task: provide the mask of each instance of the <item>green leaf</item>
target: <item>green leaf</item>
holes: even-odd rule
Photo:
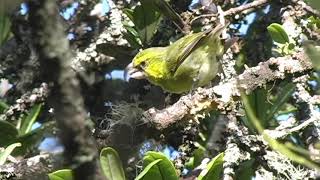
[[[15,126],[10,123],[6,121],[0,120],[0,147],[7,146],[10,144],[14,143],[16,140],[17,135],[18,137],[18,131]]]
[[[196,167],[201,164],[202,161],[205,153],[206,151],[205,146],[204,148],[201,144],[197,143],[195,144],[198,148],[194,151],[193,155],[194,159],[194,167]]]
[[[147,152],[143,159],[144,168],[145,167],[146,167],[153,162],[159,159],[161,159],[162,160],[155,165],[150,168],[148,172],[144,175],[142,179],[145,180],[177,180],[179,179],[176,172],[174,167],[172,163],[164,154],[159,152],[158,152],[151,151]]]
[[[73,180],[73,176],[72,171],[71,169],[61,169],[63,170],[58,170],[52,173],[49,173],[48,175],[50,180]]]
[[[124,33],[124,37],[129,43],[133,48],[140,48],[142,47],[140,38],[138,32],[132,27],[128,25],[125,25],[124,23],[124,27],[127,31],[128,32]]]
[[[190,170],[194,169],[194,160],[195,158],[194,157],[190,157],[188,161],[184,164],[186,169]]]
[[[21,143],[16,143],[9,145],[4,151],[0,153],[0,165],[3,165],[6,161],[8,157],[12,152],[15,148],[21,146]]]
[[[279,45],[278,44],[279,49],[278,47],[278,52],[283,55],[289,55],[294,53],[295,44],[291,43],[287,43]]]
[[[267,88],[259,88],[255,90],[254,91],[250,96],[249,95],[251,104],[253,104],[253,107],[257,115],[260,119],[263,126],[265,127],[267,126],[266,115],[267,112],[270,106],[270,104],[268,101],[268,93]]]
[[[202,170],[202,171],[198,177],[197,180],[219,180],[220,178],[220,174],[223,168],[223,163],[224,153],[221,153],[219,154],[209,162],[206,168],[207,169]]]
[[[282,25],[275,23],[273,23],[267,27],[267,29],[273,40],[274,41],[281,44],[289,43],[289,38],[286,32],[282,26]]]
[[[4,15],[4,13],[2,12],[0,12],[0,46],[9,38],[10,32],[10,28],[11,24],[8,16]]]
[[[304,48],[313,65],[314,69],[319,70],[320,70],[320,60],[319,62],[320,56],[320,50],[315,47],[315,46],[310,43],[306,43],[304,46]]]
[[[252,180],[255,175],[255,159],[251,159],[249,160],[244,162],[239,165],[239,169],[236,171],[237,177],[237,179],[244,180]]]
[[[285,85],[281,91],[282,92],[278,95],[275,103],[272,104],[274,105],[270,107],[267,117],[267,121],[272,119],[273,118],[275,113],[279,111],[282,106],[291,96],[294,91],[295,87],[296,86],[292,83],[289,83]]]
[[[123,11],[124,15],[125,13],[129,19],[133,22],[134,21],[134,17],[133,16],[134,10],[128,8],[124,8]]]
[[[16,141],[20,142],[22,143],[22,147],[18,149],[17,148],[14,152],[15,155],[24,155],[30,152],[38,146],[42,141],[45,137],[47,135],[52,135],[54,130],[55,125],[55,121],[50,121],[43,124],[38,128],[33,130],[30,132],[21,136],[18,136]]]
[[[141,41],[143,45],[147,45],[149,43],[156,31],[161,19],[161,15],[156,9],[152,3],[143,3],[139,6],[138,6],[134,9],[133,16],[133,20],[132,20],[139,35]]]
[[[135,180],[139,180],[143,178],[145,174],[147,174],[150,169],[159,162],[163,160],[162,159],[158,159],[154,161],[146,166],[142,172],[135,178]]]
[[[130,22],[124,21],[122,23],[124,27],[124,28],[128,31],[124,33],[124,38],[128,41],[131,46],[131,47],[136,48],[141,48],[142,46],[139,34],[135,28],[136,27],[131,27],[133,26],[128,23]],[[134,11],[126,8],[125,10],[124,8],[124,12],[129,18],[133,23],[134,19],[133,15]]]
[[[141,0],[139,1],[143,4],[148,4],[154,6],[155,6],[155,10],[159,12],[168,19],[170,20],[177,26],[182,30],[184,28],[185,24],[184,22],[178,13],[176,12],[175,11],[168,2],[169,0]]]
[[[118,155],[118,153],[112,148],[108,147],[103,149],[102,150],[100,154],[100,162],[104,175],[110,180],[125,180],[125,176],[121,161]]]
[[[241,91],[241,98],[245,108],[247,112],[247,116],[250,116],[251,121],[253,121],[249,123],[253,124],[259,133],[262,134],[263,138],[273,150],[277,151],[293,161],[299,163],[312,169],[320,169],[320,164],[312,160],[308,157],[302,155],[290,149],[294,149],[286,147],[288,146],[272,138],[265,132],[260,123],[260,121],[256,116],[245,93],[244,91]]]
[[[320,18],[312,16],[311,15],[308,19],[308,25],[314,25],[318,28],[320,28]]]
[[[268,111],[270,107],[270,103],[268,101],[268,90],[266,89],[269,89],[268,86],[265,88],[258,88],[256,89],[248,96],[251,103],[254,111],[260,119],[263,126],[264,127],[268,126],[268,121],[266,120],[267,112]],[[249,123],[250,121],[249,117],[245,117],[241,118],[243,119],[246,126],[253,132],[255,132],[255,131],[252,125]]]
[[[32,126],[35,122],[40,112],[42,105],[40,104],[36,104],[38,105],[34,105],[30,112],[28,113],[28,117],[27,115],[23,120],[22,118],[22,124],[20,129],[19,130],[19,135],[23,135],[29,133],[31,130]]]
[[[195,142],[194,146],[198,148],[193,151],[193,155],[185,165],[186,168],[190,170],[194,169],[196,167],[201,164],[202,161],[206,151],[205,147],[204,147],[200,144],[197,142]]]
[[[9,107],[5,102],[0,100],[0,113],[3,113],[6,109],[10,108]]]

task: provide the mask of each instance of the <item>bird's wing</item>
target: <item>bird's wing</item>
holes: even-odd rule
[[[190,54],[192,52],[202,39],[208,36],[213,37],[218,37],[221,33],[222,31],[227,25],[218,24],[214,29],[209,29],[203,32],[192,34],[180,39],[174,43],[169,48],[169,50],[175,51],[172,53],[168,52],[169,56],[167,59],[174,60],[172,59],[176,60],[172,62],[169,62],[169,66],[171,70],[171,72],[175,73],[180,66],[184,61]]]
[[[200,40],[206,36],[208,32],[198,32],[200,33],[191,34],[184,37],[175,42],[169,47],[169,51],[172,50],[172,51],[168,53],[168,56],[170,56],[166,58],[172,61],[167,63],[169,63],[169,69],[170,67],[172,73],[176,72],[176,71],[179,67],[193,50],[194,50],[196,45],[200,42]]]

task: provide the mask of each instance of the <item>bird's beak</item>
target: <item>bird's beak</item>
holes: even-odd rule
[[[145,73],[139,69],[138,69],[134,67],[132,62],[125,68],[124,73],[124,79],[127,80],[128,78],[141,79],[145,79],[146,77]]]

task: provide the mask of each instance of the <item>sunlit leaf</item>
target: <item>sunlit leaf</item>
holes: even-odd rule
[[[125,176],[121,161],[118,154],[113,148],[108,147],[103,149],[102,148],[100,155],[100,162],[103,172],[107,179],[112,180],[125,180]]]
[[[194,159],[194,165],[193,163],[194,167],[195,167],[201,164],[202,161],[204,157],[206,149],[204,147],[197,143],[196,145],[199,147],[194,151],[193,155]]]
[[[52,173],[48,174],[50,180],[73,180],[73,176],[72,171],[71,169],[61,169],[63,170],[58,170]]]
[[[320,18],[318,17],[316,17],[312,16],[308,18],[308,19],[309,24],[307,25],[314,25],[318,28],[320,28]]]
[[[149,171],[152,167],[161,161],[162,161],[162,159],[158,159],[154,161],[147,165],[143,170],[135,179],[135,180],[139,180],[143,178]]]
[[[289,43],[289,38],[286,32],[282,26],[282,25],[275,23],[273,23],[267,27],[267,29],[273,40],[274,41],[281,44]]]
[[[174,167],[172,163],[164,154],[159,152],[158,152],[151,151],[147,152],[143,159],[144,168],[145,167],[146,167],[153,162],[159,159],[162,159],[158,163],[151,167],[148,172],[144,175],[142,179],[145,180],[177,180],[179,179],[176,172]]]
[[[134,21],[134,17],[133,16],[134,10],[132,9],[124,8],[123,11],[123,13],[127,15],[128,18],[132,21]]]
[[[0,152],[0,165],[3,165],[6,161],[9,156],[15,148],[21,146],[21,143],[15,143],[10,145],[2,152]]]
[[[136,48],[138,49],[142,47],[140,38],[138,33],[135,28],[128,25],[124,25],[124,27],[125,27],[127,31],[128,32],[124,33],[124,38],[128,41],[131,46],[131,47]]]
[[[31,130],[32,126],[35,122],[38,117],[42,106],[41,104],[36,104],[38,105],[34,105],[31,110],[26,117],[22,119],[22,124],[20,129],[19,130],[19,134],[22,135],[29,133]]]
[[[197,180],[219,180],[220,178],[220,174],[222,171],[223,167],[223,163],[224,153],[221,153],[219,154],[209,162],[206,168],[207,169],[202,170],[202,171],[198,177]]]
[[[202,145],[197,142],[196,141],[194,145],[198,148],[194,150],[192,156],[189,160],[185,165],[187,169],[191,170],[200,165],[205,155],[206,149]]]

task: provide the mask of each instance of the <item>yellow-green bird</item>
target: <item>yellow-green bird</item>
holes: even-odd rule
[[[0,13],[1,15],[6,14],[8,14],[19,6],[23,1],[24,0],[0,0]]]
[[[166,47],[154,47],[146,49],[138,53],[127,67],[125,71],[125,76],[129,75],[130,78],[141,79],[146,78],[150,82],[161,87],[166,91],[173,93],[181,93],[189,91],[194,88],[206,85],[212,80],[214,79],[218,72],[220,65],[218,59],[218,57],[223,55],[224,51],[224,47],[221,42],[220,36],[222,32],[227,25],[218,24],[214,29],[188,35],[183,37],[170,45]]]

